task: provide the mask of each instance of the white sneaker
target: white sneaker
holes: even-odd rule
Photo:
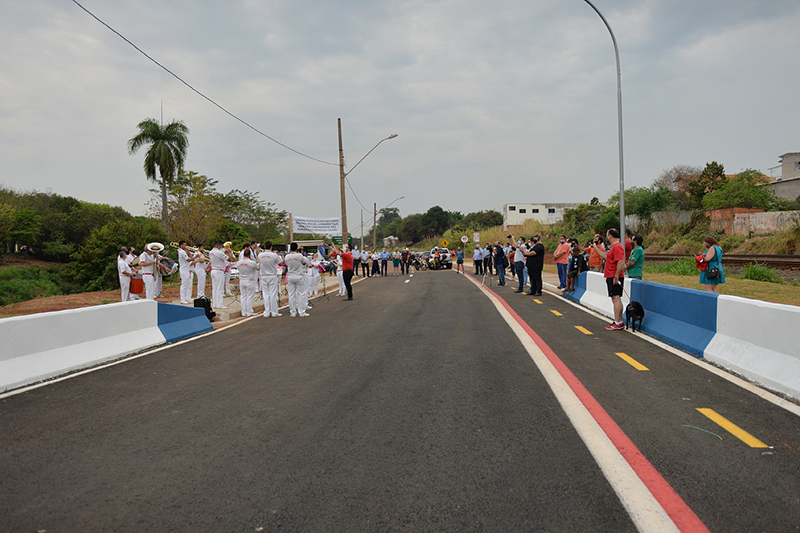
[[[304,312],[297,315],[300,317],[306,317],[310,316],[310,315]]]
[[[280,313],[272,315],[272,317],[279,317],[283,316],[283,314]]]
[[[290,314],[290,317],[294,318],[295,317],[298,315],[294,314]]]

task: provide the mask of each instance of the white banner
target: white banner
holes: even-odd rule
[[[319,235],[341,235],[341,217],[329,218],[310,218],[293,216],[293,231],[297,233],[309,233]]]

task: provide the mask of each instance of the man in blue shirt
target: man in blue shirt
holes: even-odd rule
[[[477,276],[483,274],[483,251],[480,246],[476,246],[473,255],[473,259],[475,270],[475,275]]]
[[[380,255],[381,264],[380,273],[381,276],[388,276],[388,262],[390,255],[384,247]]]

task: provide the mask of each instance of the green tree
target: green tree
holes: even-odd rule
[[[772,191],[759,185],[769,182],[769,178],[757,170],[747,169],[734,177],[726,180],[719,188],[706,194],[702,200],[702,206],[705,210],[736,207],[755,209],[774,210],[780,203]]]
[[[128,141],[128,150],[131,155],[135,154],[139,148],[145,145],[149,145],[144,162],[144,168],[147,179],[157,183],[156,168],[158,168],[160,179],[162,210],[162,223],[164,231],[168,233],[167,188],[169,183],[183,167],[188,146],[188,139],[189,129],[180,121],[174,121],[163,127],[157,120],[148,118],[138,124],[139,133]]]
[[[420,235],[424,238],[429,238],[437,235],[441,235],[450,227],[450,215],[439,206],[433,206],[422,217],[421,224],[419,229]]]
[[[404,242],[415,243],[421,241],[421,235],[420,231],[422,224],[423,214],[413,214],[404,218],[400,224],[397,236]]]
[[[463,226],[467,229],[482,230],[493,227],[498,226],[503,224],[503,218],[501,213],[495,210],[487,210],[483,211],[470,213],[465,216],[462,221]]]
[[[705,169],[699,174],[698,178],[689,182],[686,189],[690,195],[692,203],[692,207],[701,207],[703,198],[707,194],[720,188],[726,181],[724,166],[714,161],[707,163]]]
[[[658,178],[653,182],[652,187],[664,187],[672,193],[674,206],[679,210],[690,210],[693,208],[691,195],[687,189],[690,183],[699,178],[702,171],[701,167],[686,165],[677,165],[669,169],[664,170]]]
[[[16,244],[22,244],[31,247],[38,243],[37,237],[40,230],[41,216],[31,209],[21,209],[14,212],[14,224],[9,236],[14,240]]]
[[[7,203],[0,203],[0,244],[6,243],[6,251],[10,251],[10,235],[14,227],[15,215],[15,211],[14,207]]]

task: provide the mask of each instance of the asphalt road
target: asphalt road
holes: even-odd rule
[[[316,303],[308,318],[251,319],[233,327],[114,366],[0,400],[0,531],[635,531],[633,520],[535,364],[487,296],[471,280],[448,271],[367,280],[354,286],[355,301],[346,302],[333,295]],[[602,330],[606,323],[549,294],[537,299],[513,293],[510,286],[492,288],[551,348],[691,510],[712,531],[800,531],[800,425],[797,417],[632,334]],[[753,449],[696,409],[712,409],[771,447]],[[639,371],[615,353],[625,353],[650,369]]]

